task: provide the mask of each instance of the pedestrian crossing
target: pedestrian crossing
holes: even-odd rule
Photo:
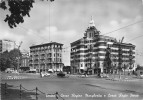
[[[33,77],[21,76],[12,76],[10,77],[1,77],[1,80],[14,80],[27,79],[34,79],[39,77]]]
[[[11,80],[22,79],[26,79],[28,77],[6,77],[4,78],[0,78],[3,80]]]

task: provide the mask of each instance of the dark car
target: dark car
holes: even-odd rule
[[[64,72],[61,71],[57,73],[57,76],[60,77],[65,77],[66,76]]]

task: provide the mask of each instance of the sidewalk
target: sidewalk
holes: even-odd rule
[[[13,73],[2,73],[1,78],[2,80],[13,79],[11,80],[16,79],[33,79],[40,78],[40,75],[38,74],[24,73],[15,74]]]
[[[119,76],[120,75],[111,75],[111,73],[107,79],[106,77],[107,80],[118,81],[135,81],[139,79],[134,75],[121,75],[120,79]]]

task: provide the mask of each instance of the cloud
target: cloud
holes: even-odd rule
[[[69,53],[70,49],[70,43],[73,42],[75,37],[77,33],[75,30],[63,30],[65,31],[61,30],[57,30],[59,29],[55,26],[48,27],[48,26],[44,28],[40,30],[39,29],[39,33],[37,32],[40,36],[40,37],[44,39],[42,40],[43,42],[44,43],[51,42],[49,41],[58,42],[64,44],[64,48],[67,47],[69,48],[63,49],[63,61],[65,65],[69,65],[70,63],[70,51]],[[49,28],[50,30],[50,35],[49,32]],[[49,34],[50,36],[50,41],[49,38]]]
[[[21,35],[17,35],[13,33],[6,30],[1,30],[0,33],[0,39],[7,39],[15,41],[19,41],[22,40],[23,37]]]
[[[7,23],[3,22],[3,18],[2,18],[2,22],[0,22],[0,38],[7,38],[11,39],[15,41],[23,41],[23,43],[21,49],[29,49],[29,45],[30,46],[34,44],[46,43],[50,41],[54,41],[63,43],[66,46],[70,46],[70,43],[75,41],[83,37],[83,35],[88,26],[88,23],[90,19],[90,16],[93,16],[94,21],[95,19],[95,24],[98,30],[101,31],[101,34],[107,33],[117,29],[133,23],[143,19],[143,6],[141,5],[141,1],[137,0],[83,0],[55,0],[57,1],[51,3],[50,14],[49,16],[49,2],[46,1],[42,2],[38,1],[38,2],[34,3],[34,7],[31,9],[30,13],[30,17],[26,17],[24,18],[25,20],[23,24],[18,25],[18,27],[14,29],[9,29]],[[118,40],[122,38],[124,35],[125,39],[124,40],[125,42],[133,38],[142,34],[143,32],[143,24],[139,23],[130,27],[108,34],[108,36],[114,37]],[[142,38],[138,38],[137,40],[131,41],[130,42],[136,45],[139,50],[141,50],[142,44]],[[3,17],[6,15],[2,15],[6,12],[0,10],[1,15],[0,16],[1,17]],[[49,35],[49,24],[50,26],[50,38]],[[68,60],[69,60],[70,56],[67,56]],[[68,55],[70,54],[66,54],[64,55]],[[139,63],[141,62],[140,60]]]

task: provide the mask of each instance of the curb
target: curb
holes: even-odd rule
[[[12,77],[8,78],[2,78],[0,79],[7,80],[11,80],[22,79],[26,79],[26,77]]]
[[[1,78],[1,80],[11,80],[24,79],[36,79],[38,77],[8,77],[6,78]]]
[[[125,79],[115,79],[111,78],[113,79],[106,79],[106,80],[119,81],[137,81],[137,79],[131,79],[133,80]]]

